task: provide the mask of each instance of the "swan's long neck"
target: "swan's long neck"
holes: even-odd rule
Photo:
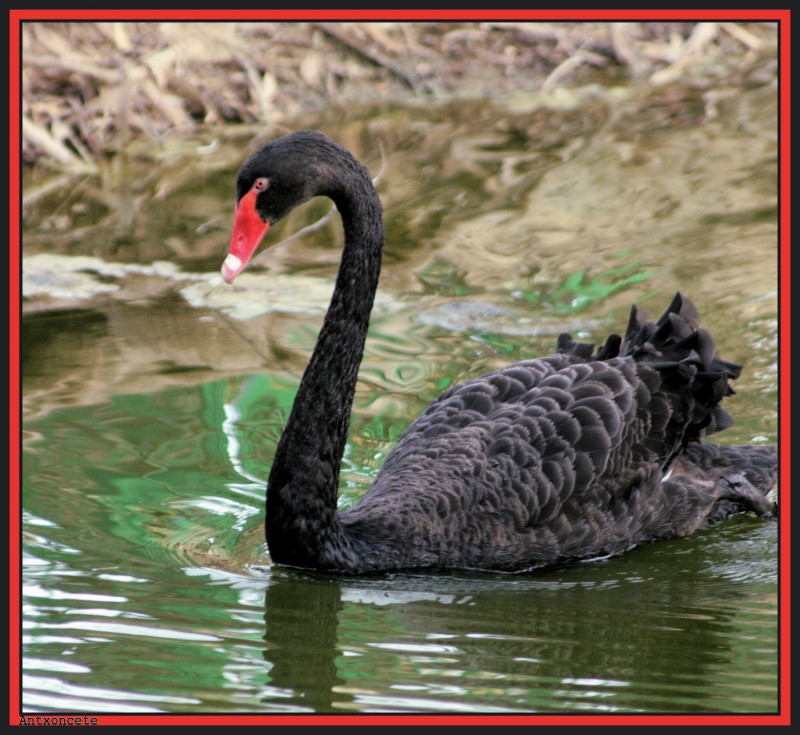
[[[383,237],[381,204],[366,170],[354,160],[348,162],[340,184],[327,193],[334,201],[341,215],[344,227],[345,244],[332,298],[313,353],[304,374],[289,418],[275,455],[268,483],[266,530],[272,561],[299,566],[320,566],[323,556],[340,543],[342,531],[336,514],[339,470],[347,436],[351,407],[380,271]]]

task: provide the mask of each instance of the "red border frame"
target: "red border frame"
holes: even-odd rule
[[[780,156],[779,193],[780,212],[779,313],[780,361],[779,384],[780,429],[779,450],[784,461],[790,456],[790,176],[790,10],[540,10],[174,10],[114,10],[9,10],[10,95],[9,126],[9,177],[10,364],[9,443],[10,458],[9,549],[10,587],[9,725],[19,725],[21,713],[21,686],[20,614],[20,478],[20,293],[21,273],[20,204],[21,147],[20,24],[24,21],[49,20],[307,20],[310,15],[319,20],[564,20],[760,20],[780,22],[779,45],[780,60],[779,93],[780,98],[779,141]],[[243,715],[231,714],[209,715],[92,715],[100,725],[363,725],[528,725],[719,725],[790,726],[790,492],[790,469],[787,461],[781,462],[779,481],[781,485],[779,619],[781,650],[779,660],[779,713],[775,715],[489,715]]]

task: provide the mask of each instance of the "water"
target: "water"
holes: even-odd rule
[[[36,172],[26,178],[23,356],[23,707],[26,712],[341,713],[665,713],[776,712],[778,704],[778,524],[744,515],[688,538],[652,544],[615,558],[559,567],[530,576],[394,574],[365,577],[331,577],[271,566],[263,539],[263,494],[269,464],[330,294],[341,241],[337,222],[264,256],[230,288],[214,276],[226,252],[235,168],[250,148],[252,134],[245,131],[201,157],[185,142],[156,165],[117,160],[98,180],[54,181]],[[313,122],[359,154],[375,173],[386,163],[378,185],[386,208],[387,252],[343,465],[341,506],[351,505],[367,489],[387,452],[411,420],[446,386],[514,360],[549,353],[560,330],[590,341],[623,327],[631,301],[656,312],[679,287],[694,299],[724,358],[747,364],[729,408],[738,422],[720,441],[777,443],[776,90],[758,87],[713,98],[691,88],[652,92],[592,89],[566,104],[537,105],[535,99],[408,108],[385,107]],[[270,234],[274,243],[326,213],[327,204],[314,202]]]

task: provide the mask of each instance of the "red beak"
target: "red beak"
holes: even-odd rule
[[[257,191],[251,190],[241,198],[235,210],[234,225],[229,251],[221,269],[222,276],[226,282],[230,283],[245,267],[269,228],[269,223],[264,221],[258,213],[255,206]]]

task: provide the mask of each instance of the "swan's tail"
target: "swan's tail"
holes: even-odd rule
[[[738,445],[725,447],[703,442],[690,444],[675,461],[669,482],[673,497],[683,494],[682,505],[689,507],[696,505],[698,498],[711,498],[716,502],[704,504],[704,525],[714,524],[736,514],[750,510],[762,516],[778,516],[778,505],[767,497],[777,481],[778,470],[777,453],[773,446]],[[694,519],[698,518],[701,514],[693,512]]]
[[[684,464],[694,467],[708,475],[723,472],[738,473],[763,494],[768,493],[774,486],[778,478],[777,452],[774,446],[760,445],[719,446],[704,442],[690,445],[683,454]]]

